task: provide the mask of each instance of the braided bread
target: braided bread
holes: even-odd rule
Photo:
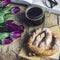
[[[36,30],[29,39],[27,45],[30,51],[29,55],[31,55],[31,52],[33,55],[46,56],[50,56],[54,54],[58,51],[59,42],[58,39],[59,39],[57,35],[52,32],[49,28],[44,28],[41,32],[41,29]]]

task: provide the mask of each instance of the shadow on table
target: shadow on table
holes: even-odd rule
[[[26,25],[26,26],[30,26],[34,27],[39,25],[30,21],[25,17],[25,13],[21,13],[17,15],[16,15],[18,19],[15,19],[19,21],[17,22],[21,22],[19,23]],[[44,16],[43,20],[45,18]],[[41,22],[40,26],[42,24]],[[42,22],[43,22],[43,21],[42,20]]]

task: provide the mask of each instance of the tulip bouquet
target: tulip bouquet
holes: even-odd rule
[[[11,14],[9,13],[14,14],[15,14],[19,12],[20,10],[20,8],[16,6],[17,7],[13,7],[10,3],[12,2],[9,0],[2,0],[0,3],[0,44],[11,44],[9,43],[13,42],[13,38],[16,39],[20,37],[21,37],[22,32],[24,32],[24,26],[22,25],[18,25],[14,23],[14,20],[7,20],[12,17],[7,14]]]

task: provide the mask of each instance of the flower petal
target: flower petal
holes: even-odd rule
[[[13,7],[11,10],[12,13],[16,13],[20,11],[20,8],[18,7]]]
[[[6,22],[6,26],[8,30],[8,31],[12,32],[13,31],[17,31],[17,29],[18,25],[17,25],[12,21],[11,20]]]
[[[9,32],[12,32],[17,30],[15,25],[14,25],[10,24],[12,25],[7,25],[7,28]]]
[[[2,4],[4,7],[11,3],[11,0],[2,0]]]
[[[13,20],[9,20],[5,22],[7,27],[8,31],[12,32],[15,31],[19,31],[21,34],[24,30],[24,26],[22,25],[18,25],[13,22]]]
[[[13,23],[13,20],[8,20],[4,23],[9,24]]]
[[[22,32],[24,32],[24,26],[23,25],[19,25],[18,27],[18,31],[21,33]]]
[[[15,32],[11,32],[11,37],[16,39],[17,38],[21,37],[21,34],[17,31],[13,31]]]
[[[8,44],[12,43],[13,40],[10,38],[5,38],[2,42],[2,44]]]

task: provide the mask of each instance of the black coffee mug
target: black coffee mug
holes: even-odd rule
[[[43,9],[38,5],[32,5],[28,7],[25,12],[25,15],[27,19],[28,24],[36,26],[36,25],[40,25],[44,22],[45,18],[45,15]]]

